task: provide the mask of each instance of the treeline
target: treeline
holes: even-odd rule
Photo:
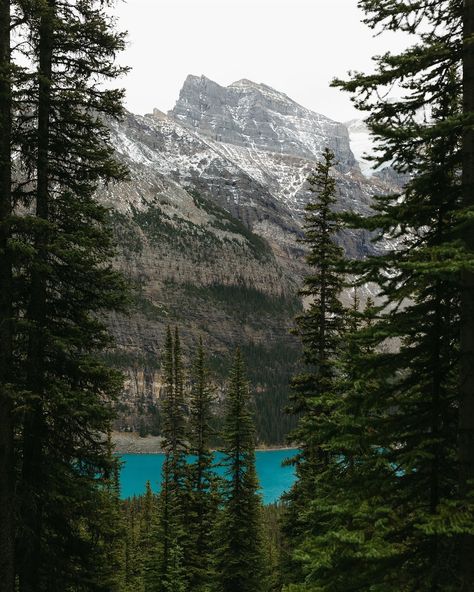
[[[474,1],[404,2],[361,0],[367,23],[377,32],[400,30],[416,36],[416,43],[398,56],[388,53],[375,59],[373,74],[355,73],[349,81],[335,81],[336,85],[355,94],[356,106],[370,113],[367,122],[378,141],[379,153],[375,165],[388,165],[407,176],[407,183],[401,194],[376,197],[372,215],[363,218],[349,212],[334,214],[336,187],[331,171],[335,158],[328,150],[308,181],[313,197],[307,207],[305,237],[311,270],[303,289],[312,304],[298,320],[307,369],[293,380],[293,411],[302,415],[294,437],[302,446],[295,464],[299,480],[287,496],[283,521],[284,545],[282,576],[287,591],[348,592],[364,591],[397,592],[474,591],[474,68]],[[380,254],[359,262],[347,261],[335,240],[342,228],[372,230]],[[353,307],[341,306],[341,290],[353,287]],[[369,285],[376,299],[359,300]],[[398,98],[389,95],[391,87],[397,89]]]
[[[118,579],[120,583],[119,589],[124,592],[133,591],[140,592],[145,589],[150,558],[153,554],[152,547],[150,540],[152,526],[156,521],[159,514],[160,502],[159,496],[153,493],[148,485],[145,494],[125,500],[121,504],[121,520],[126,533],[125,540],[121,549],[121,563]],[[262,506],[262,524],[263,540],[262,551],[265,563],[265,568],[262,580],[257,590],[279,590],[281,585],[279,579],[279,561],[282,543],[280,525],[282,510],[280,505],[273,504]],[[220,590],[214,567],[207,574],[208,590]],[[177,578],[178,585],[176,589],[195,589],[186,586],[186,582]],[[187,564],[186,559],[181,556],[180,563],[182,567]]]
[[[223,458],[218,463],[225,468],[224,477],[217,477],[214,454],[211,450],[213,394],[202,343],[198,347],[193,367],[190,393],[185,393],[182,356],[178,331],[168,330],[164,355],[165,385],[163,396],[163,412],[162,448],[165,455],[161,479],[161,489],[159,495],[153,495],[149,482],[144,496],[124,502],[122,520],[126,535],[117,555],[120,566],[119,590],[154,592],[196,590],[239,590],[248,591],[269,590],[271,573],[266,555],[271,556],[272,545],[263,528],[263,511],[255,469],[255,431],[252,417],[250,393],[245,377],[241,353],[237,350],[229,378],[221,438]]]

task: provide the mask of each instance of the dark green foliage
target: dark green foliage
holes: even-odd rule
[[[255,390],[257,441],[269,445],[282,444],[295,424],[294,418],[286,414],[285,410],[288,405],[288,386],[290,378],[297,367],[301,349],[296,339],[288,334],[292,317],[301,311],[301,300],[297,295],[289,296],[271,296],[249,287],[216,285],[203,288],[186,285],[178,298],[178,303],[182,302],[196,310],[201,310],[205,307],[212,307],[214,311],[223,311],[231,323],[245,324],[249,331],[257,335],[261,332],[270,333],[269,339],[264,342],[251,341],[242,336],[231,335],[231,340],[224,335],[226,351],[236,340],[246,360],[249,379]],[[209,364],[220,383],[224,380],[231,362],[225,352],[218,351],[209,355]]]
[[[152,494],[151,489],[147,483],[146,493],[142,496],[122,501],[122,510],[123,520],[126,527],[126,533],[121,570],[121,592],[143,592],[146,580],[154,569],[149,560],[149,551],[153,542],[153,525],[157,515],[157,497]],[[279,590],[279,577],[277,564],[281,545],[281,537],[279,525],[279,520],[282,510],[280,505],[262,506],[263,546],[262,550],[265,560],[266,570],[271,574],[268,589],[273,590]],[[202,578],[201,583],[198,587],[186,583],[187,577],[183,582],[182,575],[182,565],[186,565],[186,551],[180,556],[175,557],[180,561],[172,561],[174,566],[170,571],[178,576],[174,581],[178,589],[201,590],[217,590],[216,574],[210,573],[203,569],[199,574]],[[215,543],[212,549],[212,557],[217,549]],[[170,587],[174,585],[170,574]]]
[[[250,395],[244,372],[241,354],[237,350],[230,376],[230,381],[226,401],[225,425],[223,434],[224,446],[223,450],[227,476],[227,480],[224,484],[224,504],[217,529],[215,563],[219,590],[223,592],[257,592],[267,588],[263,551],[261,516],[262,509],[255,469],[255,433],[252,416]]]
[[[130,220],[126,215],[115,210],[110,211],[111,222],[116,243],[121,252],[127,260],[132,259],[134,255],[139,254],[143,251],[143,244],[140,238],[130,222]]]
[[[12,236],[11,227],[11,219],[13,208],[12,183],[12,91],[13,68],[11,61],[11,40],[12,22],[10,1],[4,0],[0,3],[0,287],[0,465],[0,574],[0,591],[11,592],[14,584],[14,548],[15,544],[14,521],[15,510],[14,499],[15,481],[14,472],[14,393],[11,388],[12,378],[13,331],[12,323],[14,298],[12,276],[12,254],[10,250]]]
[[[287,413],[290,380],[299,367],[301,352],[299,345],[289,335],[286,339],[274,344],[270,343],[262,344],[242,344],[241,349],[243,357],[247,360],[246,367],[249,380],[253,386],[254,392],[256,415],[255,419],[258,442],[270,445],[281,445],[296,426],[297,418]]]
[[[225,210],[209,200],[203,197],[196,192],[192,192],[194,203],[200,208],[204,210],[213,216],[212,226],[218,229],[241,235],[245,238],[252,252],[256,258],[264,260],[270,260],[273,256],[271,248],[267,242],[260,236],[250,231],[248,227],[239,220],[231,215]]]
[[[250,231],[246,226],[223,209],[193,192],[193,201],[199,208],[204,210],[211,216],[207,225],[196,224],[184,218],[176,218],[166,213],[163,208],[157,205],[150,206],[147,210],[139,210],[133,209],[133,220],[153,243],[160,245],[168,243],[174,248],[192,259],[198,256],[200,261],[211,261],[216,255],[223,245],[242,249],[242,245],[237,237],[245,238],[244,247],[254,259],[270,262],[274,257],[270,246],[264,239]],[[126,239],[125,252],[137,251],[136,240],[126,227],[124,221],[119,219],[116,231]],[[236,238],[220,235],[215,231],[224,231],[236,236]]]
[[[398,56],[381,56],[376,75],[356,75],[345,87],[359,92],[360,106],[372,111],[368,123],[381,141],[382,152],[379,162],[391,162],[397,169],[410,175],[404,194],[377,197],[373,217],[342,216],[348,225],[377,232],[377,241],[389,241],[393,249],[347,267],[363,283],[374,282],[378,287],[379,307],[371,305],[359,316],[357,302],[348,320],[347,349],[333,350],[337,382],[324,385],[325,393],[338,389],[340,397],[326,400],[331,406],[309,430],[326,454],[326,463],[305,473],[290,497],[286,526],[290,542],[296,538],[299,550],[292,557],[300,571],[292,581],[312,590],[342,592],[365,589],[387,592],[405,590],[448,591],[461,589],[455,536],[473,526],[470,507],[456,508],[458,474],[457,457],[458,417],[457,389],[459,334],[459,245],[456,240],[461,204],[459,78],[451,50],[459,40],[460,22],[455,2],[432,3],[432,10],[425,5],[361,2],[378,24],[418,29],[417,16],[424,16],[432,28],[417,46]],[[394,103],[379,99],[378,89],[397,82],[406,90],[405,98]],[[429,116],[422,122],[417,109],[429,105]],[[304,423],[301,437],[308,442]]]
[[[277,315],[282,316],[287,315],[292,316],[298,313],[301,307],[299,300],[295,297],[280,295],[272,296],[249,286],[242,286],[218,284],[202,287],[186,284],[182,287],[190,297],[209,301],[229,313],[236,315],[244,322],[250,317],[253,323],[258,327],[258,320],[262,315],[269,316]]]
[[[281,590],[282,583],[280,570],[283,540],[280,526],[283,512],[283,506],[279,503],[263,506],[263,529],[264,551],[264,559],[266,567],[266,571],[268,575],[268,591],[276,591]]]
[[[298,480],[286,498],[287,510],[285,521],[286,544],[288,551],[285,562],[286,579],[291,582],[302,578],[299,561],[295,562],[292,552],[315,529],[328,527],[315,517],[316,524],[308,524],[304,513],[311,502],[320,503],[319,488],[325,477],[339,462],[337,453],[328,446],[328,437],[333,428],[334,417],[341,395],[339,387],[338,362],[342,349],[347,314],[339,300],[343,285],[343,276],[341,270],[343,263],[343,252],[336,242],[336,237],[340,227],[338,218],[332,211],[336,201],[335,182],[330,172],[334,162],[334,155],[327,149],[322,162],[317,164],[315,173],[308,178],[309,187],[314,196],[306,207],[305,242],[308,246],[307,261],[312,271],[305,279],[303,294],[310,298],[308,309],[297,319],[298,331],[303,343],[304,360],[307,370],[292,381],[292,412],[300,417],[297,429],[291,435],[292,440],[298,442],[301,450],[295,460]]]
[[[188,467],[187,499],[185,513],[187,528],[185,546],[185,565],[190,589],[199,592],[209,589],[210,582],[214,580],[212,561],[213,555],[213,537],[219,502],[218,482],[213,465],[213,454],[210,448],[211,439],[213,435],[212,422],[212,407],[215,399],[211,386],[202,341],[200,340],[194,362],[189,407],[189,426],[188,430],[190,447],[189,451],[194,460]]]
[[[182,591],[185,581],[185,573],[183,561],[183,550],[186,543],[185,519],[186,505],[186,484],[187,472],[186,457],[188,450],[186,434],[186,414],[182,357],[178,330],[173,334],[168,326],[163,362],[165,386],[164,400],[162,406],[162,446],[165,456],[162,478],[162,487],[158,501],[158,511],[148,556],[145,583],[146,592],[159,592]]]
[[[375,590],[457,590],[457,563],[453,538],[462,517],[454,518],[450,505],[456,490],[456,441],[457,419],[455,389],[457,369],[458,301],[452,276],[444,265],[446,244],[452,234],[459,192],[455,163],[456,142],[448,135],[426,147],[426,161],[419,165],[418,176],[408,183],[404,199],[381,199],[375,218],[385,237],[393,238],[393,232],[400,241],[397,250],[355,265],[353,270],[366,270],[360,281],[377,280],[382,295],[392,306],[375,308],[370,305],[359,321],[355,306],[347,350],[340,358],[342,400],[333,411],[332,430],[323,433],[326,448],[340,460],[316,482],[319,496],[308,505],[304,518],[314,529],[303,543],[305,581],[316,590],[356,590],[369,585]],[[435,113],[438,118],[450,107],[448,103]],[[363,227],[369,227],[375,220],[358,220]]]
[[[162,448],[167,455],[167,463],[169,463],[169,476],[171,480],[172,488],[176,491],[183,489],[186,474],[185,467],[185,458],[188,451],[188,445],[186,431],[186,406],[184,390],[183,364],[178,330],[176,327],[174,338],[168,326],[165,346],[164,363],[163,362],[165,389],[162,407],[163,424],[162,429]]]
[[[469,503],[456,507],[458,492],[458,394],[457,390],[460,306],[459,271],[471,257],[457,239],[461,214],[461,137],[460,80],[458,67],[462,9],[460,2],[397,3],[360,1],[372,25],[423,32],[418,44],[397,57],[388,54],[377,59],[377,72],[367,76],[356,74],[350,82],[338,84],[358,93],[358,106],[371,111],[368,123],[381,142],[380,162],[388,162],[410,176],[403,194],[378,197],[373,217],[344,216],[348,225],[378,232],[378,240],[389,240],[393,249],[350,266],[349,270],[360,275],[360,283],[373,282],[379,286],[380,307],[369,306],[361,320],[349,321],[348,350],[337,355],[340,397],[330,408],[331,422],[319,421],[312,430],[329,458],[337,458],[313,476],[313,490],[301,488],[288,513],[289,534],[301,537],[297,554],[301,571],[295,580],[307,588],[320,591],[345,591],[367,589],[375,591],[425,590],[431,592],[467,589],[465,575],[460,577],[455,541],[458,534],[472,529],[472,511]],[[394,102],[380,99],[379,89],[397,83],[404,89],[404,98]],[[418,116],[420,107],[430,108],[424,121]],[[294,512],[294,502],[300,501],[300,511]]]
[[[113,251],[108,212],[96,203],[94,194],[99,184],[122,178],[125,171],[114,161],[106,129],[99,118],[103,115],[119,116],[121,92],[99,88],[98,80],[113,79],[122,72],[114,66],[115,55],[123,48],[123,35],[114,32],[103,2],[85,1],[70,6],[70,2],[39,1],[14,3],[22,28],[17,30],[19,45],[26,50],[26,65],[14,88],[16,183],[13,191],[19,208],[14,221],[18,253],[13,270],[16,325],[13,357],[15,382],[17,485],[17,578],[20,591],[113,590],[117,584],[114,572],[119,525],[114,524],[116,495],[109,486],[114,466],[104,435],[109,431],[113,401],[120,387],[121,377],[101,362],[100,353],[110,343],[103,318],[105,312],[122,307],[124,283],[110,267]]]

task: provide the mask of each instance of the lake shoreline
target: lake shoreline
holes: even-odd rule
[[[157,436],[150,436],[140,437],[137,433],[117,432],[112,432],[112,442],[114,446],[115,453],[120,455],[129,454],[162,454],[161,442],[161,438]],[[281,450],[286,450],[290,451],[298,449],[296,446],[257,446],[256,451],[261,452]]]

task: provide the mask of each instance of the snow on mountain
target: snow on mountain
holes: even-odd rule
[[[326,145],[337,152],[342,166],[355,166],[355,161],[350,149],[348,132],[344,125],[303,107],[285,95],[265,85],[242,80],[228,86],[224,87],[204,77],[188,76],[184,84],[177,102],[170,115],[184,125],[216,140],[224,143],[309,159],[318,159]]]
[[[370,164],[357,159],[371,148],[370,133],[363,122],[353,121],[346,125],[331,120],[299,105],[286,95],[267,86],[244,79],[224,87],[205,77],[187,76],[175,107],[166,115],[157,109],[147,116],[127,115],[123,122],[111,124],[113,145],[130,167],[132,178],[166,187],[169,194],[173,193],[173,184],[185,189],[192,188],[202,193],[243,221],[255,232],[288,248],[288,240],[292,250],[299,251],[294,238],[300,233],[305,205],[310,197],[305,183],[309,173],[325,148],[330,147],[335,153],[338,164],[335,171],[338,182],[340,206],[362,212],[369,212],[372,195],[384,190],[384,180],[371,175]],[[134,190],[134,207],[147,207]],[[352,247],[355,252],[364,252],[366,247],[360,245]]]

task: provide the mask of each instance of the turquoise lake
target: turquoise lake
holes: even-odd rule
[[[277,501],[285,491],[289,490],[295,480],[294,468],[290,466],[282,466],[283,461],[295,455],[296,450],[270,450],[256,452],[256,465],[264,503],[269,504]],[[120,457],[123,463],[120,481],[122,498],[127,498],[144,493],[146,481],[150,481],[153,491],[158,492],[160,488],[161,472],[164,459],[164,454],[127,454]],[[223,456],[216,452],[215,458],[217,465]],[[215,471],[221,475],[224,469],[218,466]]]

